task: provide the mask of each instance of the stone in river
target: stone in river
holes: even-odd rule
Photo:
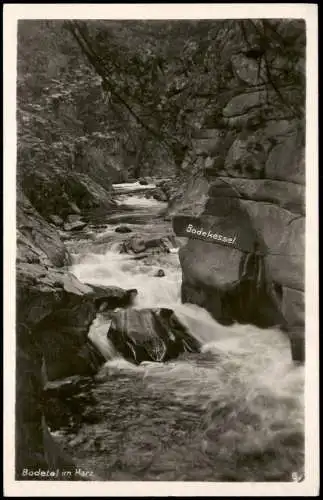
[[[165,202],[167,201],[167,195],[160,189],[156,189],[152,195],[153,197],[156,201]]]
[[[118,226],[115,230],[115,232],[124,233],[128,233],[132,232],[132,229],[127,226],[123,225],[122,226]]]
[[[139,180],[139,184],[142,185],[148,185],[148,181],[146,179],[142,178],[140,179]]]
[[[63,219],[59,216],[54,214],[49,216],[49,220],[55,225],[58,226],[62,226],[64,223]]]
[[[78,221],[74,221],[76,222],[65,223],[64,226],[64,230],[67,231],[71,231],[80,230],[84,228],[87,224],[86,222]]]
[[[163,362],[177,357],[184,352],[199,352],[201,347],[199,342],[190,333],[186,327],[179,320],[173,311],[167,308],[159,308],[151,309],[147,308],[138,310],[134,309],[120,310],[112,314],[112,321],[107,336],[121,354],[131,362],[138,364],[145,361]]]
[[[152,238],[150,237],[146,238],[142,238],[135,235],[129,238],[129,239],[124,241],[121,249],[121,253],[133,253],[138,254],[142,252],[149,251],[156,252],[169,253],[172,243],[168,237],[156,237]]]
[[[146,250],[146,246],[145,241],[141,238],[135,237],[133,237],[123,243],[123,249],[122,247],[123,252],[128,253],[138,253],[142,252]]]
[[[154,276],[157,277],[164,277],[165,275],[165,273],[163,269],[158,269],[158,270]]]

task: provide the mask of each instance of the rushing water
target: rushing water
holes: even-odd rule
[[[181,271],[176,247],[170,254],[156,254],[145,260],[135,260],[129,255],[119,253],[119,240],[130,236],[115,233],[115,224],[98,229],[90,246],[74,245],[74,260],[72,271],[81,280],[88,283],[120,286],[124,288],[138,288],[136,308],[161,306],[171,307],[203,345],[201,354],[186,354],[168,363],[146,363],[136,366],[123,359],[107,341],[108,320],[102,316],[95,319],[89,335],[108,360],[97,377],[98,383],[93,392],[95,401],[94,410],[99,417],[97,422],[83,425],[77,436],[72,436],[74,451],[83,467],[93,469],[100,478],[107,480],[290,481],[294,472],[303,472],[303,368],[292,364],[288,339],[277,329],[262,330],[250,325],[235,325],[228,327],[218,324],[204,309],[192,304],[180,304]],[[165,205],[137,194],[128,197],[127,193],[134,185],[119,185],[116,190],[119,194],[119,203],[147,216],[147,223],[130,226],[140,234],[164,230],[163,222],[153,218]],[[165,277],[156,277],[155,273],[160,267],[165,271]],[[99,243],[103,241],[106,246],[103,251]]]

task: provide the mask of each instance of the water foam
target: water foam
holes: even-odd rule
[[[174,452],[177,464],[182,464],[189,480],[190,467],[194,468],[193,480],[204,467],[210,467],[210,473],[205,473],[208,480],[265,480],[275,478],[290,480],[291,470],[297,470],[302,461],[304,368],[292,363],[288,338],[277,328],[261,329],[251,325],[234,324],[230,326],[220,325],[204,308],[191,304],[182,304],[180,299],[181,271],[177,253],[168,254],[166,263],[164,255],[162,264],[167,276],[160,278],[153,276],[156,269],[161,266],[160,256],[149,266],[111,248],[103,254],[90,254],[76,257],[72,270],[79,279],[88,283],[119,286],[123,288],[138,288],[137,307],[170,307],[203,345],[201,354],[185,354],[175,360],[165,363],[141,363],[138,367],[117,354],[107,338],[109,324],[103,315],[97,318],[91,327],[90,335],[107,360],[97,377],[104,383],[101,387],[102,394],[110,393],[104,384],[114,384],[111,375],[117,376],[114,395],[118,399],[121,383],[125,384],[129,401],[135,400],[143,405],[137,423],[131,418],[132,425],[139,430],[142,441],[142,416],[152,428],[150,438],[152,442],[157,429],[150,417],[155,410],[156,402],[165,397],[165,405],[158,412],[158,417],[168,420],[171,407],[175,403],[174,418],[179,412],[176,402],[182,405],[180,411],[181,419],[191,418],[187,411],[203,412],[199,424],[191,435],[187,434],[170,454],[166,451],[162,470],[168,470]],[[139,380],[140,393],[136,393],[137,384]],[[162,414],[167,409],[167,418]],[[170,436],[170,446],[174,439]]]
[[[151,208],[151,207],[160,209],[166,207],[167,203],[156,200],[153,198],[147,198],[143,196],[137,196],[133,195],[135,196],[119,196],[117,200],[116,201],[118,205],[124,205],[136,208]]]
[[[153,189],[157,186],[154,184],[149,184],[143,185],[138,182],[140,181],[135,181],[137,182],[123,183],[117,183],[112,185],[113,190],[118,193],[120,192],[124,192],[129,193],[129,191],[132,192],[138,190]]]

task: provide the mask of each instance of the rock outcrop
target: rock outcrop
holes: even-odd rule
[[[140,254],[143,252],[155,253],[156,252],[165,253],[169,253],[170,249],[173,248],[175,240],[173,236],[157,237],[152,238],[150,237],[140,237],[135,234],[124,241],[121,246],[121,253],[136,254],[134,255]]]
[[[304,169],[303,158],[303,146],[296,141],[297,131],[293,136],[293,154],[285,154],[289,151],[285,142],[291,142],[290,135],[275,147],[268,156],[265,164],[266,178],[231,177],[227,175],[209,175],[192,182],[185,193],[180,198],[177,212],[172,206],[172,213],[190,214],[199,216],[198,221],[204,229],[230,236],[234,233],[240,236],[241,247],[233,247],[192,239],[181,249],[179,255],[183,271],[182,300],[196,303],[206,308],[218,320],[226,323],[234,321],[250,321],[261,326],[280,324],[289,331],[292,337],[294,331],[304,328],[304,241],[305,227],[304,186],[301,182],[301,173]],[[242,265],[247,252],[252,252],[252,245],[256,240],[262,248],[264,268],[264,279],[260,296],[254,293],[250,296],[249,305],[245,288],[240,282]],[[188,194],[194,190],[203,194],[195,205]],[[294,176],[290,173],[293,167],[296,172]],[[276,168],[272,168],[275,157]],[[280,171],[280,179],[276,172]]]
[[[70,263],[69,255],[55,228],[40,215],[22,192],[18,189],[17,204],[17,222],[16,307],[16,477],[21,480],[23,469],[35,470],[39,468],[46,470],[55,463],[55,468],[65,469],[72,466],[71,460],[59,451],[49,432],[44,415],[44,387],[47,382],[72,376],[93,376],[105,360],[88,337],[90,326],[99,311],[127,305],[132,299],[137,290],[123,290],[117,287],[100,287],[83,284],[63,267]]]
[[[79,220],[71,222],[69,222],[64,224],[64,230],[67,231],[79,231],[85,228],[87,224],[86,222]]]
[[[59,169],[51,170],[47,168],[31,171],[26,169],[21,172],[20,177],[21,183],[25,194],[38,212],[47,220],[52,221],[52,215],[58,216],[66,221],[70,214],[78,214],[82,211],[94,210],[100,207],[104,207],[110,209],[115,206],[109,190],[103,187],[94,180],[87,174]]]
[[[220,233],[225,236],[238,235],[239,245],[228,245],[189,238],[180,250],[179,255],[183,272],[182,291],[182,301],[196,303],[204,307],[218,320],[226,324],[234,321],[251,322],[261,326],[280,325],[288,331],[293,345],[293,331],[298,346],[304,336],[304,248],[305,222],[305,165],[304,161],[305,137],[302,119],[289,115],[273,89],[267,92],[260,88],[247,88],[259,84],[249,59],[235,56],[231,62],[235,69],[235,76],[231,82],[232,91],[224,98],[222,110],[213,123],[213,128],[202,128],[196,136],[193,149],[188,153],[182,167],[187,179],[170,201],[168,215],[173,217],[178,214],[197,217],[196,221],[207,231]],[[253,246],[256,241],[260,248],[262,272],[261,283],[251,283],[252,279],[242,279],[244,264],[253,253]],[[241,89],[241,78],[245,81],[246,87]],[[293,351],[301,352],[299,347]],[[256,81],[249,81],[252,76]]]
[[[132,232],[132,229],[129,227],[125,225],[121,225],[117,227],[116,226],[115,232],[122,233],[128,233]]]
[[[144,361],[149,361],[162,362],[175,358],[184,352],[199,352],[200,348],[199,342],[189,333],[187,329],[180,321],[172,310],[164,308],[159,309],[140,309],[142,310],[131,309],[121,310],[112,314],[112,321],[107,336],[114,346],[125,358],[134,363],[138,364]]]
[[[256,188],[254,179],[250,181],[250,188],[244,189],[233,179],[226,177],[219,177],[214,180],[210,179],[204,211],[196,220],[196,225],[207,231],[216,232],[226,236],[237,236],[237,245],[230,246],[192,239],[180,250],[180,257],[183,270],[183,299],[190,301],[191,289],[199,290],[197,303],[206,307],[217,319],[221,319],[221,314],[218,309],[220,302],[229,300],[227,292],[232,292],[241,275],[245,254],[253,251],[253,246],[256,241],[260,244],[264,262],[268,299],[261,298],[262,305],[271,303],[266,319],[260,308],[253,305],[259,319],[255,318],[253,322],[265,326],[282,323],[286,326],[300,326],[303,322],[304,307],[302,303],[304,286],[304,208],[303,204],[304,190],[303,186],[281,181],[280,191],[284,191],[284,198],[275,198],[272,194],[273,184],[280,181],[258,180]],[[226,313],[233,320],[243,320],[236,314],[231,311]],[[209,296],[212,289],[221,294],[221,299]],[[204,292],[208,286],[207,298],[201,298]],[[291,204],[295,211],[291,211]]]
[[[16,398],[17,468],[17,475],[24,468],[37,468],[44,464],[46,451],[44,447],[41,420],[44,410],[42,405],[43,397],[43,387],[46,382],[77,375],[92,376],[96,373],[105,360],[88,337],[89,327],[104,304],[105,309],[125,305],[132,299],[133,291],[128,291],[113,287],[94,287],[80,283],[74,275],[52,268],[45,268],[37,264],[24,263],[17,266],[17,390]]]
[[[70,259],[67,251],[56,230],[37,212],[21,189],[17,189],[17,264],[22,263],[36,264],[40,265],[61,267],[70,263]]]

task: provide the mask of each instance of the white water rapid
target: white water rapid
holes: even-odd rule
[[[133,464],[145,455],[144,445],[159,451],[144,478],[148,479],[229,480],[231,476],[236,480],[289,480],[294,469],[298,470],[302,461],[303,403],[303,368],[292,364],[288,338],[276,328],[263,330],[254,326],[236,324],[226,327],[219,324],[204,309],[192,304],[182,304],[180,300],[181,272],[176,247],[171,253],[154,255],[149,262],[135,259],[130,255],[119,252],[120,235],[115,232],[116,224],[103,227],[91,241],[91,251],[82,250],[74,253],[72,271],[80,280],[88,283],[118,286],[124,288],[137,288],[138,294],[134,307],[171,307],[203,345],[202,353],[180,358],[167,363],[146,363],[136,366],[123,359],[107,341],[106,334],[109,326],[106,319],[98,317],[91,327],[90,336],[107,359],[98,379],[105,382],[99,391],[101,404],[110,416],[118,407],[117,416],[126,420],[131,431],[117,459]],[[119,203],[148,216],[145,224],[126,224],[134,231],[121,237],[127,237],[133,233],[155,231],[159,223],[152,218],[166,205],[136,192],[144,187],[125,184],[116,186]],[[161,434],[168,433],[170,441],[166,448],[159,448],[157,427],[176,420],[178,415],[183,427],[181,438],[175,431],[173,444],[171,430],[160,430]],[[142,477],[138,471],[121,473],[119,469],[108,478],[124,478]],[[107,241],[107,249],[96,253],[95,242]],[[107,476],[106,465],[96,456],[102,474]],[[138,414],[128,417],[132,407],[141,409]],[[156,277],[156,271],[162,267],[166,276]],[[158,474],[154,468],[156,459],[159,465]],[[141,428],[141,440],[136,437]],[[137,458],[128,458],[134,452]]]

